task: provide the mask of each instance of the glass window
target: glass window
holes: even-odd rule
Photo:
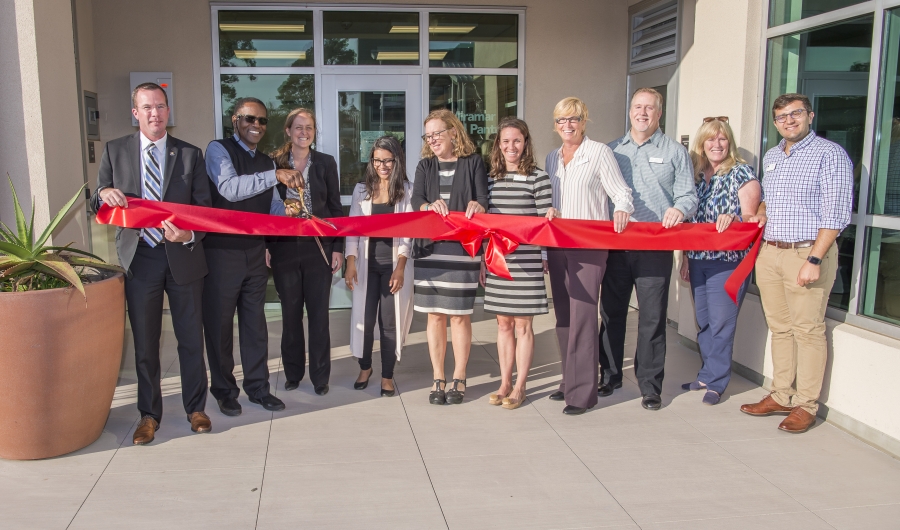
[[[803,19],[849,6],[861,3],[867,0],[770,0],[769,27],[775,26]]]
[[[296,107],[315,108],[314,74],[302,74],[230,75],[221,75],[222,111],[223,136],[228,137],[234,134],[231,118],[235,100],[240,97],[255,97],[266,103],[269,121],[265,135],[258,148],[263,152],[270,153],[285,141],[284,122],[288,113]]]
[[[219,11],[219,45],[220,67],[246,67],[313,66],[313,21],[311,12],[295,11]]]
[[[832,307],[846,311],[849,309],[849,301],[851,292],[852,272],[856,233],[856,225],[850,225],[840,234],[836,240],[837,251],[838,252],[836,279],[829,297],[828,305]]]
[[[324,60],[326,65],[419,65],[419,13],[341,11],[323,12]]]
[[[853,163],[855,183],[853,211],[857,210],[859,183],[864,137],[873,25],[872,15],[818,29],[769,39],[766,105],[764,110],[766,127],[762,152],[778,145],[781,139],[775,128],[771,112],[771,105],[775,98],[784,93],[799,92],[810,98],[815,116],[812,125],[817,135],[838,143],[844,148]]]
[[[882,61],[883,67],[881,100],[879,105],[880,111],[880,121],[878,125],[876,156],[870,212],[874,214],[900,216],[900,74],[900,19],[900,8],[886,13],[886,24],[884,40],[886,44]]]
[[[481,76],[465,75],[431,75],[429,81],[429,109],[447,108],[456,114],[466,129],[476,148],[481,154],[488,168],[490,163],[490,153],[496,138],[497,127],[501,119],[508,116],[517,116],[517,76],[507,76],[485,75]]]
[[[868,253],[866,281],[866,288],[864,298],[863,314],[891,322],[895,324],[900,324],[900,231],[880,228],[869,228],[868,233],[867,249]]]
[[[475,14],[453,13],[430,13],[429,18],[429,66],[434,67],[471,68],[516,68],[518,63],[518,16],[513,14]]]
[[[371,148],[375,140],[381,136],[390,135],[396,137],[405,149],[406,109],[406,92],[349,92],[339,91],[338,95],[339,115],[339,166],[341,194],[350,195],[358,182],[363,182]]]

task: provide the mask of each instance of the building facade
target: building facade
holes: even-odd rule
[[[360,175],[371,140],[384,133],[396,135],[405,145],[411,173],[418,159],[423,117],[433,108],[448,108],[458,115],[481,153],[489,151],[498,121],[515,115],[530,122],[539,161],[559,144],[551,120],[554,103],[571,94],[585,99],[591,111],[588,136],[607,142],[626,132],[628,94],[640,86],[654,86],[666,95],[663,132],[688,144],[705,116],[728,116],[742,155],[757,169],[763,153],[779,141],[771,120],[770,103],[779,93],[797,91],[811,96],[817,133],[844,146],[854,163],[856,182],[853,223],[839,238],[839,271],[827,312],[830,355],[821,415],[848,431],[894,454],[900,454],[900,417],[887,407],[900,396],[892,375],[900,371],[900,89],[897,64],[900,45],[900,0],[565,0],[495,0],[490,7],[474,2],[277,2],[185,0],[11,0],[0,5],[0,87],[8,97],[0,137],[0,172],[9,174],[21,196],[35,196],[36,223],[44,223],[83,184],[93,191],[104,142],[136,131],[130,115],[130,88],[139,80],[159,80],[169,90],[172,107],[171,134],[199,146],[231,133],[229,115],[236,97],[255,95],[271,107],[266,148],[284,141],[281,125],[288,110],[300,106],[315,110],[319,123],[318,148],[338,159],[345,202]],[[756,290],[752,287],[741,312],[734,358],[738,372],[762,383],[770,376],[767,330]],[[93,223],[83,203],[55,239],[55,243],[72,243],[114,259],[114,230]],[[688,343],[697,337],[689,288],[675,279],[668,317]],[[11,223],[11,197],[0,186],[0,220]],[[338,282],[335,305],[347,302]]]

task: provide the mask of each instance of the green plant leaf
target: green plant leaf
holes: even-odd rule
[[[27,235],[25,243],[27,244],[29,251],[33,250],[34,246],[34,225],[35,203],[33,198],[32,203],[31,216],[30,221],[28,226]]]
[[[32,248],[34,252],[38,252],[53,232],[81,195],[84,186],[83,184],[71,199],[70,199],[56,215],[47,226],[39,238],[34,244]],[[83,286],[81,290],[83,293]]]
[[[5,256],[0,258],[0,271],[7,269],[16,265],[24,261],[24,260],[15,257]]]
[[[36,263],[32,261],[22,261],[20,263],[8,268],[0,273],[0,278],[8,278],[14,276],[19,273],[28,270]]]
[[[68,245],[63,247],[55,246],[50,246],[44,247],[43,246],[44,250],[51,251],[63,252],[64,251],[82,255],[99,260],[105,263],[105,260],[102,260],[100,257],[85,251],[76,248],[72,248]]]
[[[7,174],[8,179],[14,203],[14,210],[19,239],[23,241],[26,239],[28,234],[26,226],[26,219],[10,176]]]
[[[20,246],[13,243],[4,242],[0,242],[0,253],[6,254],[12,256],[22,259],[31,259],[32,257],[31,252],[29,252],[25,249]]]
[[[12,243],[25,248],[25,245],[5,223],[0,222],[0,233],[2,233],[2,240],[8,242]]]
[[[35,268],[50,275],[61,279],[69,283],[73,286],[85,297],[84,287],[79,276],[72,266],[62,258],[54,254],[50,254],[41,257],[35,265]]]
[[[88,267],[119,272],[124,272],[123,268],[119,266],[107,263],[101,260],[96,260],[72,257],[65,258],[71,265],[75,266]]]

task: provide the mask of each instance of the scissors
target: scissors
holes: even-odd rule
[[[297,188],[295,188],[299,196],[299,200],[301,208],[298,217],[305,219],[319,221],[337,230],[337,227],[331,222],[313,215],[309,210],[305,202],[305,196],[302,188]],[[319,236],[313,236],[322,255],[329,269],[332,265],[325,252]],[[296,204],[290,199],[285,199],[284,203],[286,207]]]

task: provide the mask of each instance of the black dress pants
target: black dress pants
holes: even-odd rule
[[[332,245],[324,245],[325,255],[329,257],[327,264],[314,238],[310,237],[279,238],[277,242],[269,243],[274,283],[281,302],[283,321],[283,328],[281,345],[282,359],[286,380],[299,382],[304,378],[307,359],[307,347],[303,329],[304,306],[307,312],[309,366],[310,380],[315,387],[329,383],[331,365],[330,350],[329,306],[332,283],[332,273],[330,265]]]
[[[600,332],[601,346],[600,364],[603,383],[607,384],[621,382],[627,319],[632,288],[635,289],[639,306],[638,337],[634,363],[635,372],[642,395],[660,394],[664,375],[666,347],[666,320],[669,290],[673,261],[673,251],[611,251],[607,261],[607,270],[602,282],[601,297],[601,310],[602,324]]]
[[[359,360],[360,370],[366,370],[372,367],[372,361],[374,342],[374,331],[376,319],[379,327],[382,370],[381,378],[392,379],[396,360],[397,330],[395,314],[395,295],[390,292],[389,280],[393,272],[392,263],[384,264],[375,263],[373,259],[368,266],[367,288],[364,318],[363,353]]]
[[[258,244],[247,249],[205,248],[209,271],[203,295],[203,319],[206,344],[211,376],[211,392],[218,401],[227,397],[238,398],[239,391],[233,372],[235,367],[233,348],[233,321],[236,310],[238,318],[240,355],[243,371],[243,389],[248,396],[260,399],[270,393],[268,364],[268,335],[264,309],[268,272],[265,262],[265,244],[260,240]]]
[[[129,319],[133,333],[138,390],[137,405],[142,416],[148,415],[160,422],[163,412],[161,391],[160,342],[162,329],[163,299],[164,293],[168,295],[171,317],[176,338],[180,369],[183,405],[187,414],[204,411],[206,402],[207,382],[206,368],[203,355],[202,296],[204,282],[202,278],[184,285],[177,284],[170,271],[164,244],[152,248],[140,243],[130,266],[131,277],[124,280]]]

